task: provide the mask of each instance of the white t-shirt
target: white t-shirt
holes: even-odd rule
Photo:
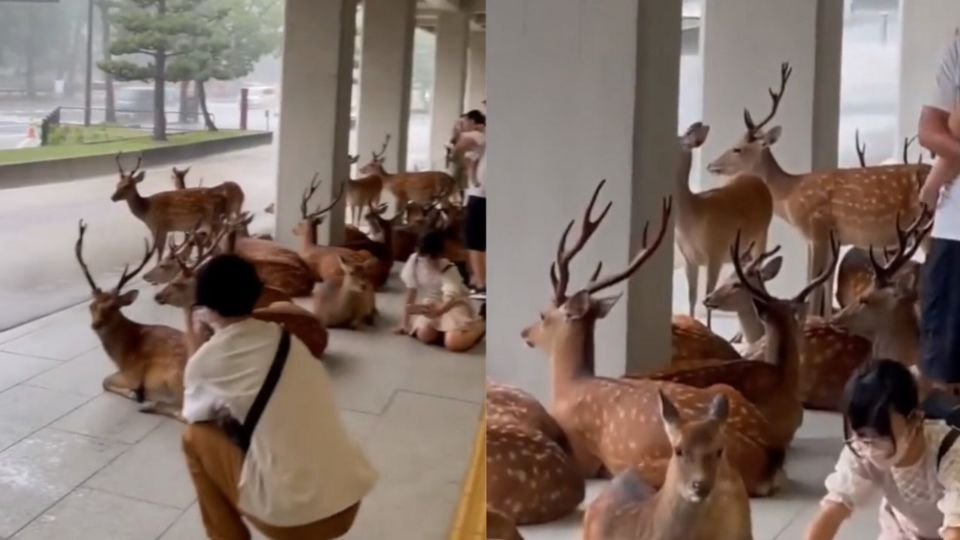
[[[477,132],[476,140],[478,144],[465,153],[464,157],[467,162],[478,162],[475,176],[470,179],[468,188],[465,195],[482,198],[485,198],[485,171],[486,167],[485,152],[485,134],[481,132]]]
[[[935,89],[927,105],[948,112],[952,111],[960,99],[960,39],[956,39],[947,49],[937,71]],[[935,221],[930,235],[935,238],[960,241],[960,186],[960,182],[955,181],[941,189],[939,204],[935,212]]]
[[[377,474],[360,448],[348,437],[335,403],[329,378],[324,367],[295,336],[291,336],[290,349],[283,372],[253,434],[250,448],[245,458],[238,487],[240,510],[268,524],[281,527],[304,525],[332,516],[359,502],[375,485]],[[278,325],[249,318],[217,331],[188,362],[185,370],[183,415],[190,423],[213,420],[217,409],[226,408],[237,420],[245,419],[273,361],[282,332]]]
[[[408,289],[417,289],[423,298],[436,301],[443,301],[447,299],[465,297],[467,293],[462,277],[455,265],[446,259],[440,259],[435,267],[428,259],[419,256],[415,253],[408,258],[401,271],[401,280]]]

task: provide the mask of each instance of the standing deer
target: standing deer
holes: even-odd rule
[[[766,418],[734,389],[723,385],[702,389],[662,381],[616,379],[597,377],[594,372],[594,329],[597,321],[605,317],[619,297],[593,298],[596,294],[628,279],[655,252],[667,231],[671,209],[669,200],[664,201],[660,230],[650,245],[645,241],[626,269],[614,275],[590,280],[588,285],[571,296],[567,295],[572,260],[582,249],[609,211],[610,203],[596,220],[592,219],[593,208],[604,182],[600,182],[586,209],[579,238],[570,249],[566,249],[566,241],[574,221],[565,228],[550,273],[554,294],[551,302],[535,324],[523,330],[522,337],[527,345],[547,352],[551,368],[551,412],[566,434],[581,472],[591,478],[602,469],[614,474],[636,467],[644,480],[655,486],[662,485],[673,450],[656,418],[657,392],[662,391],[672,399],[686,415],[702,414],[718,392],[727,396],[731,405],[729,428],[732,434],[727,447],[731,461],[741,474],[749,492],[759,496],[768,495],[777,489],[781,478],[785,447],[772,443]]]
[[[236,183],[231,181],[227,181],[212,187],[202,187],[202,178],[196,189],[206,189],[223,197],[226,201],[226,213],[229,215],[241,213],[243,204],[245,199],[245,195],[241,187]],[[179,169],[173,166],[172,171],[172,177],[176,189],[180,190],[184,190],[188,189],[186,185],[186,177],[190,170],[190,166],[184,169]]]
[[[720,187],[695,193],[690,189],[689,182],[693,151],[703,145],[709,133],[709,127],[699,122],[691,125],[679,141],[681,159],[675,183],[677,210],[675,224],[676,242],[684,258],[688,289],[689,315],[693,318],[697,302],[700,266],[707,266],[705,294],[710,294],[716,287],[722,265],[728,261],[728,247],[739,231],[744,240],[752,244],[757,255],[765,249],[768,229],[773,215],[773,203],[769,190],[761,178],[753,174],[739,174]],[[707,326],[711,327],[711,310],[707,309]]]
[[[373,159],[358,170],[358,174],[366,178],[375,177],[379,178],[383,186],[395,197],[397,206],[396,211],[401,214],[405,214],[408,203],[412,202],[426,205],[437,199],[450,199],[457,191],[456,181],[449,173],[441,171],[432,171],[397,173],[388,173],[384,168],[385,156],[374,154]]]
[[[384,183],[383,176],[375,173],[364,173],[365,168],[361,170],[362,178],[352,179],[346,183],[346,203],[351,212],[351,223],[359,224],[364,208],[379,206]],[[391,137],[388,133],[379,153],[372,150],[372,163],[382,163],[386,160],[384,156],[390,141]],[[351,156],[351,163],[356,163],[360,156]]]
[[[183,395],[183,372],[188,358],[184,334],[175,328],[159,325],[145,325],[130,320],[121,312],[122,308],[132,305],[139,295],[136,289],[123,293],[123,288],[140,273],[152,257],[154,249],[148,247],[139,265],[131,271],[126,265],[117,284],[111,291],[104,291],[96,283],[83,259],[83,240],[87,229],[82,219],[79,224],[79,234],[75,246],[75,256],[92,291],[90,307],[92,326],[104,350],[119,370],[105,378],[102,385],[105,390],[139,402],[141,412],[154,412],[182,420],[180,413]]]
[[[668,439],[673,449],[663,486],[656,493],[633,469],[620,473],[598,498],[589,505],[584,520],[584,540],[753,540],[749,500],[743,481],[728,461],[726,449],[728,435],[725,429],[729,406],[723,394],[715,397],[705,418],[696,420],[684,420],[676,407],[664,394],[660,392],[660,417]]]
[[[136,166],[128,173],[124,171],[118,153],[116,160],[120,176],[115,191],[111,197],[113,202],[126,201],[132,213],[146,225],[152,234],[158,262],[163,258],[168,235],[173,232],[188,232],[201,223],[205,229],[211,230],[226,215],[227,201],[223,195],[200,188],[196,188],[161,192],[145,197],[138,192],[138,184],[145,179],[145,171],[139,170],[143,159],[139,157]]]
[[[788,63],[783,63],[779,91],[769,90],[772,103],[770,113],[759,123],[754,122],[748,110],[743,111],[746,133],[737,143],[708,166],[709,172],[725,175],[748,173],[760,175],[767,184],[773,197],[775,214],[798,230],[809,244],[808,280],[825,269],[830,247],[829,240],[830,230],[834,231],[841,245],[852,245],[865,248],[872,245],[882,247],[894,245],[897,239],[895,221],[899,213],[911,220],[919,214],[920,208],[918,192],[929,170],[920,165],[894,165],[792,174],[784,171],[771,152],[771,147],[779,140],[782,130],[780,126],[765,129],[777,112],[792,71]],[[812,314],[821,315],[829,310],[833,281],[831,277],[822,289],[811,297]]]
[[[314,296],[314,314],[330,328],[350,328],[358,331],[365,325],[374,326],[377,313],[374,290],[374,286],[369,277],[371,262],[376,263],[375,258],[360,264],[352,264],[340,257],[336,257],[343,273],[342,279],[336,282],[326,281],[320,284]]]

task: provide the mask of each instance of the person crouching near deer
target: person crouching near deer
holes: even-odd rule
[[[357,444],[348,435],[335,404],[331,384],[324,367],[301,341],[275,324],[254,319],[252,313],[263,287],[252,264],[234,255],[220,255],[201,266],[196,279],[196,309],[187,310],[187,340],[191,355],[184,372],[183,416],[189,424],[183,436],[183,449],[209,539],[249,539],[251,535],[243,518],[272,540],[322,540],[342,537],[353,526],[361,501],[373,487],[378,476]],[[197,327],[211,327],[214,334],[200,346]]]
[[[405,307],[400,326],[396,329],[397,333],[410,335],[427,344],[441,344],[452,352],[463,352],[471,349],[481,340],[485,332],[485,322],[477,313],[469,299],[469,292],[457,267],[442,255],[446,250],[447,238],[442,231],[427,231],[419,238],[416,252],[406,261],[400,276],[407,289]]]
[[[805,540],[833,540],[842,524],[851,514],[878,493],[883,496],[879,509],[880,540],[922,540],[931,539],[960,540],[960,445],[955,444],[959,432],[942,422],[925,421],[918,400],[917,384],[909,369],[896,361],[881,359],[868,362],[856,371],[846,385],[843,411],[846,440],[835,469],[826,479],[827,494],[822,500],[820,510],[807,532]]]

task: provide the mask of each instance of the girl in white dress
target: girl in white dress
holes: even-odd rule
[[[820,511],[807,531],[806,540],[833,540],[842,524],[854,511],[867,503],[877,494],[883,496],[879,510],[880,540],[960,540],[960,443],[955,444],[958,432],[942,422],[925,421],[918,402],[918,391],[914,377],[904,365],[891,360],[874,360],[861,367],[847,384],[844,409],[844,430],[847,438],[834,471],[826,478],[827,495],[822,499]]]
[[[456,266],[443,256],[446,240],[443,232],[429,231],[420,238],[416,252],[407,260],[401,272],[401,279],[407,288],[407,293],[402,323],[396,332],[413,336],[427,344],[442,343],[449,351],[462,352],[471,349],[485,334],[485,322],[478,316],[469,299],[469,292]]]

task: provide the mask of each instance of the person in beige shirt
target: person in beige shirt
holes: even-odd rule
[[[237,256],[223,255],[211,259],[197,274],[196,308],[188,313],[188,345],[193,353],[185,369],[182,417],[189,423],[183,438],[183,447],[207,535],[214,540],[246,540],[250,538],[244,517],[271,540],[321,540],[341,537],[353,526],[361,501],[373,487],[378,476],[357,444],[348,436],[337,410],[328,374],[303,343],[275,324],[256,320],[250,315],[263,287],[252,265]],[[196,326],[207,325],[213,329],[213,337],[198,347]]]

